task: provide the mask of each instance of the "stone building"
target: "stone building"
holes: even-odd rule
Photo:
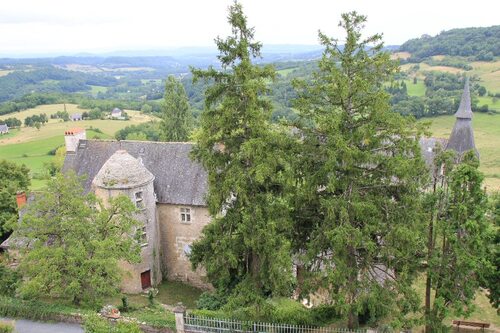
[[[62,171],[74,170],[78,175],[86,176],[84,187],[87,192],[92,191],[105,202],[111,197],[123,194],[129,197],[139,210],[136,217],[143,224],[141,250],[142,263],[133,265],[124,262],[122,266],[129,273],[123,278],[122,288],[125,292],[136,293],[158,283],[163,279],[180,280],[201,288],[209,288],[203,269],[193,271],[187,256],[190,252],[190,244],[200,236],[202,229],[210,220],[204,199],[207,188],[207,174],[201,166],[190,159],[191,143],[166,143],[131,141],[92,140],[80,139],[77,145],[73,146],[74,131],[66,131],[67,153]]]
[[[86,192],[92,191],[105,202],[111,197],[121,194],[128,196],[136,205],[138,209],[136,217],[142,224],[141,254],[142,262],[134,265],[123,262],[122,266],[128,273],[123,277],[122,288],[125,292],[136,293],[155,285],[164,279],[183,281],[200,288],[210,288],[203,269],[193,271],[188,258],[191,244],[201,236],[202,229],[211,221],[204,199],[208,188],[207,174],[203,167],[190,158],[192,143],[178,143],[104,140],[87,140],[83,129],[74,128],[65,132],[66,154],[63,171],[73,170],[77,175],[85,176],[84,187]],[[428,166],[433,163],[436,147],[455,150],[460,155],[471,149],[476,151],[472,127],[472,114],[470,102],[469,84],[466,82],[460,106],[455,116],[457,120],[449,139],[431,138],[422,138],[420,144],[423,156]],[[8,248],[11,240],[7,239],[0,247]]]

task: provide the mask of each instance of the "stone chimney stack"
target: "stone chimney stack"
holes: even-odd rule
[[[80,140],[86,140],[86,133],[85,129],[79,128],[73,128],[66,131],[65,132],[65,138],[66,152],[69,153],[75,153],[78,147],[78,144]]]
[[[17,206],[19,210],[27,203],[27,199],[26,192],[22,191],[16,194],[16,198]]]

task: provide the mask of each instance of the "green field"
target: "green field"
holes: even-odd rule
[[[79,127],[87,129],[87,138],[112,138],[117,131],[127,126],[141,123],[153,120],[154,117],[142,114],[138,111],[134,111],[126,110],[130,117],[129,121],[109,120],[89,120],[74,122],[64,122],[59,119],[52,119],[38,130],[30,127],[23,127],[13,130],[7,135],[0,136],[0,159],[6,159],[21,164],[25,164],[31,171],[31,175],[38,179],[32,179],[32,189],[37,189],[43,186],[47,181],[38,178],[45,173],[45,169],[44,164],[50,162],[54,157],[48,154],[50,151],[60,146],[64,145],[64,131],[74,127]],[[21,120],[34,114],[45,113],[49,116],[56,112],[64,109],[64,105],[59,104],[41,106],[23,111],[18,113],[1,116],[0,119],[14,116]],[[66,104],[66,110],[71,114],[85,111],[72,104]],[[102,131],[102,134],[90,129],[96,128]]]
[[[418,80],[416,84],[413,83],[413,80],[406,80],[404,81],[407,87],[407,91],[409,96],[424,96],[425,94],[425,90],[426,88],[424,83],[423,80]]]
[[[108,87],[101,86],[91,85],[91,91],[92,95],[96,96],[99,92],[103,93],[107,92]]]
[[[480,170],[485,174],[485,181],[488,191],[500,191],[500,114],[489,114],[474,112],[473,124],[476,146],[480,154]],[[455,117],[451,115],[437,117],[430,119],[432,123],[431,127],[432,135],[436,137],[448,138],[453,128]],[[423,120],[429,122],[429,117]]]
[[[282,69],[277,71],[278,74],[281,75],[285,77],[292,72],[298,68],[296,67],[291,67],[293,68],[288,68]]]

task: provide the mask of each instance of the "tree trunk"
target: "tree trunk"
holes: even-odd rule
[[[352,309],[349,314],[348,321],[348,328],[350,329],[354,329],[358,327],[359,325],[357,312],[356,314]]]

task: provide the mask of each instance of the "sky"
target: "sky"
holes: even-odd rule
[[[233,0],[24,0],[0,0],[0,55],[101,53],[115,51],[160,50],[190,46],[212,46],[214,37],[227,35],[230,31],[226,20],[228,7]],[[426,34],[434,35],[453,28],[500,25],[500,1],[490,0],[476,0],[468,3],[458,0],[416,0],[412,1],[374,0],[240,0],[250,25],[256,28],[256,39],[266,44],[296,44],[313,45],[318,44],[317,35],[318,29],[330,36],[342,39],[342,34],[338,27],[341,13],[354,10],[368,17],[365,30],[367,34],[383,33],[385,45],[398,45],[409,39]]]

